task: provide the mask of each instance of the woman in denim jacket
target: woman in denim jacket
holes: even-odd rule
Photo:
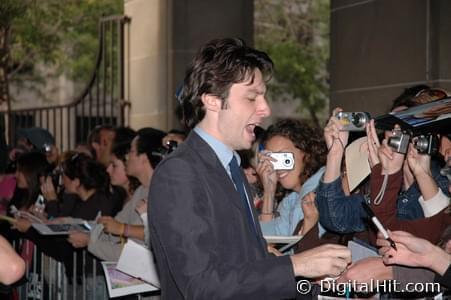
[[[320,133],[306,123],[295,120],[286,119],[278,122],[268,128],[264,142],[265,149],[258,156],[257,172],[261,179],[264,190],[262,212],[260,216],[260,224],[264,235],[290,235],[294,234],[295,229],[300,220],[304,219],[304,228],[300,234],[304,234],[317,223],[318,219],[316,209],[305,213],[301,207],[301,200],[309,193],[315,190],[324,171],[325,158],[327,149]],[[289,152],[294,154],[294,166],[292,170],[274,170],[273,163],[274,159],[268,154],[272,152]],[[280,203],[276,211],[274,211],[274,198],[277,181],[281,184],[284,189],[290,191]],[[325,232],[320,226],[320,235]]]

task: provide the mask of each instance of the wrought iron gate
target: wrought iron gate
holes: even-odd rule
[[[58,147],[62,150],[73,149],[76,144],[85,142],[90,130],[101,124],[108,124],[118,126],[128,126],[128,111],[130,105],[125,96],[126,71],[125,66],[125,55],[128,47],[127,38],[127,32],[130,19],[125,16],[102,17],[99,22],[99,47],[94,71],[91,78],[83,92],[75,99],[68,104],[43,107],[35,107],[24,109],[12,109],[5,119],[7,126],[7,133],[10,143],[14,142],[16,131],[21,128],[40,127],[48,129],[54,136]]]

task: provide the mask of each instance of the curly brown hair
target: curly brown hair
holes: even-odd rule
[[[205,109],[201,100],[202,94],[211,94],[216,96],[223,100],[223,109],[226,104],[224,100],[227,99],[230,88],[233,84],[243,82],[249,79],[253,81],[256,69],[260,70],[266,82],[270,79],[273,69],[273,63],[267,54],[247,46],[243,40],[235,38],[226,38],[213,40],[204,45],[199,52],[194,58],[185,75],[184,83],[178,98],[181,106],[182,120],[184,126],[191,129],[205,117]]]
[[[300,176],[301,185],[302,184],[326,163],[327,149],[325,142],[321,133],[318,129],[311,126],[307,123],[303,121],[292,119],[283,119],[270,126],[267,130],[264,142],[265,145],[272,137],[281,136],[290,140],[295,146],[305,154],[303,159],[304,165],[304,169]]]

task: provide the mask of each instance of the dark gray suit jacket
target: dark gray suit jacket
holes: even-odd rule
[[[161,281],[162,299],[174,300],[181,299],[275,299],[295,298],[296,293],[296,284],[291,262],[289,256],[277,257],[267,254],[265,242],[258,226],[258,236],[249,229],[245,208],[228,174],[210,146],[193,131],[184,143],[172,154],[159,164],[153,176],[150,188],[149,201],[149,222],[151,243],[156,259]],[[246,181],[248,195],[252,194]],[[258,221],[254,210],[254,217],[258,225]]]

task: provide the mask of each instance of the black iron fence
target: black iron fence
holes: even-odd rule
[[[74,267],[71,273],[66,273],[66,268],[64,263],[44,254],[37,246],[27,240],[20,239],[14,241],[13,246],[26,262],[26,269],[25,276],[18,282],[11,286],[3,288],[0,292],[0,299],[39,300],[95,300],[114,299],[109,294],[104,271],[101,265],[101,261],[92,255],[86,250],[82,250],[77,256],[77,252],[73,252],[72,258]],[[144,293],[132,292],[124,298],[119,299],[138,300],[144,299],[149,300],[156,300],[160,299],[160,293],[157,289],[156,291]]]
[[[21,128],[40,127],[48,129],[54,136],[58,147],[63,150],[73,149],[77,143],[85,142],[90,130],[101,124],[108,124],[118,126],[128,126],[128,113],[130,105],[125,96],[125,79],[126,75],[125,64],[125,57],[128,45],[127,41],[129,18],[125,16],[102,17],[99,23],[99,48],[94,71],[90,80],[84,91],[75,99],[68,104],[43,107],[33,107],[25,109],[13,109],[8,113],[4,113],[9,142],[13,145],[16,132]]]

